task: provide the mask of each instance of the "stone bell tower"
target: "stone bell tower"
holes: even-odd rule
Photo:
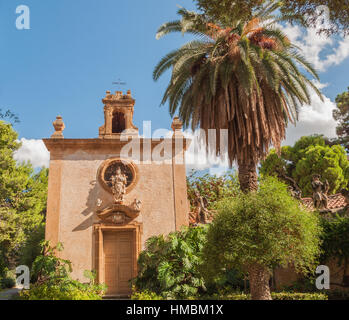
[[[146,240],[155,235],[166,234],[188,225],[189,204],[187,198],[186,172],[183,154],[191,142],[183,137],[181,121],[176,117],[172,124],[173,136],[169,138],[154,139],[139,137],[137,128],[133,123],[133,118],[135,101],[129,91],[125,94],[119,91],[113,94],[108,91],[103,99],[105,123],[99,130],[99,138],[85,139],[68,139],[63,136],[65,125],[60,115],[54,123],[55,133],[48,139],[43,140],[50,153],[49,181],[46,223],[46,238],[53,246],[59,242],[64,245],[64,251],[59,253],[62,258],[71,260],[73,269],[73,277],[82,281],[86,280],[83,276],[84,270],[97,270],[99,283],[107,283],[109,296],[121,296],[130,294],[129,280],[137,275],[137,261],[139,253],[145,246]],[[131,144],[138,152],[139,158],[124,152]]]
[[[124,96],[122,92],[118,91],[114,95],[109,91],[106,92],[106,97],[102,100],[104,104],[104,111],[105,123],[99,130],[99,138],[106,139],[111,139],[119,136],[122,132],[132,135],[138,135],[138,129],[133,123],[133,118],[135,101],[132,97],[130,89]]]

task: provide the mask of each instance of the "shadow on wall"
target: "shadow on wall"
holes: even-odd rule
[[[80,214],[88,218],[85,220],[79,225],[73,229],[73,232],[82,231],[83,231],[93,226],[96,206],[96,201],[98,193],[98,184],[97,180],[94,180],[89,183],[92,187],[90,190],[86,203],[86,209],[82,212]]]

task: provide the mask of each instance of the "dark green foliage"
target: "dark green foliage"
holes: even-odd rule
[[[257,264],[262,265],[270,270],[277,266],[286,266],[292,262],[299,272],[306,272],[313,269],[320,251],[320,242],[319,238],[321,230],[317,214],[303,210],[297,201],[288,194],[287,187],[276,179],[268,177],[261,182],[257,193],[241,194],[235,198],[222,200],[218,205],[218,213],[209,228],[207,235],[207,243],[204,249],[205,272],[208,279],[214,279],[226,269],[233,268],[245,272],[250,265]]]
[[[348,91],[338,95],[336,98],[336,104],[337,108],[333,111],[333,116],[335,120],[339,122],[339,123],[336,129],[338,137],[337,143],[344,145],[346,148],[348,152],[349,150],[349,89],[348,87]]]
[[[15,285],[16,284],[14,279],[12,278],[2,278],[4,279],[0,279],[0,289],[2,289],[13,288]]]
[[[218,20],[223,21],[228,24],[230,20],[239,18],[243,18],[248,19],[252,17],[252,11],[260,7],[261,0],[234,1],[231,0],[196,0],[197,6],[199,10],[200,10],[213,20]]]
[[[267,0],[196,0],[199,9],[203,10],[207,15],[213,18],[213,20],[219,19],[228,22],[230,21],[231,17],[250,17],[255,10],[259,8],[261,4],[270,2],[280,6],[280,9],[284,19],[293,23],[299,23],[303,26],[308,27],[314,27],[318,20],[321,11],[317,11],[317,7],[321,5],[328,7],[330,15],[329,18],[329,25],[323,26],[319,29],[319,32],[329,35],[339,32],[339,33],[348,34],[349,24],[348,0],[282,0],[284,1],[274,0],[269,1]],[[307,14],[308,19],[304,19]]]
[[[85,271],[84,276],[91,281],[88,283],[80,283],[79,281],[73,280],[70,276],[71,270],[71,262],[57,257],[55,252],[63,250],[62,244],[58,244],[55,248],[50,247],[49,243],[45,241],[41,244],[42,253],[43,254],[37,257],[33,264],[32,271],[32,277],[36,282],[31,286],[30,290],[21,291],[20,298],[24,300],[101,300],[107,286],[95,284],[95,280],[96,272]]]
[[[58,282],[62,279],[66,279],[72,271],[71,262],[67,260],[56,257],[56,252],[59,252],[63,250],[63,245],[59,242],[56,247],[51,247],[48,241],[43,241],[40,246],[41,253],[35,260],[31,269],[32,277],[35,281],[39,283],[43,283],[49,281],[58,281]]]
[[[45,236],[45,224],[43,223],[38,226],[34,228],[30,234],[29,234],[27,239],[23,246],[20,250],[20,255],[19,253],[20,258],[19,262],[21,265],[25,265],[29,267],[31,270],[32,266],[32,265],[35,260],[41,253],[41,248],[40,243],[44,240]]]
[[[302,196],[305,197],[311,196],[313,192],[311,185],[312,176],[315,174],[320,174],[323,180],[326,179],[329,181],[330,187],[329,193],[332,194],[336,193],[346,186],[349,180],[349,163],[345,149],[339,145],[328,146],[323,136],[315,135],[303,137],[297,141],[293,147],[288,146],[282,147],[280,157],[273,149],[266,159],[261,162],[260,172],[262,176],[270,175],[277,176],[281,173],[294,179],[302,191]]]
[[[210,209],[214,208],[216,202],[224,198],[229,197],[233,197],[237,195],[240,191],[238,179],[236,175],[232,174],[228,174],[219,177],[214,175],[204,174],[206,175],[199,175],[194,171],[187,176],[187,182],[188,198],[192,207],[195,206],[195,190],[198,190],[200,193],[207,201]]]
[[[324,218],[321,219],[322,229],[323,227],[322,240],[322,249],[323,253],[321,259],[323,261],[327,261],[331,258],[338,258],[338,262],[341,264],[346,261],[349,257],[349,217],[342,217],[338,215],[336,217],[328,219]]]
[[[137,278],[133,280],[136,291],[141,292],[147,290],[165,298],[185,298],[195,295],[206,290],[199,268],[202,263],[202,250],[205,244],[206,226],[194,228],[186,228],[179,232],[174,232],[165,237],[163,235],[151,238],[147,241],[145,250],[141,253],[138,261],[139,267],[139,272]]]

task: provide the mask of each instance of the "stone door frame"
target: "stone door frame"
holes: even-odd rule
[[[125,225],[120,226],[110,225],[106,225],[102,223],[94,225],[95,238],[94,242],[95,248],[95,268],[94,268],[97,272],[97,279],[99,284],[105,283],[105,272],[104,249],[104,232],[119,232],[132,231],[133,235],[133,249],[132,278],[136,277],[138,272],[137,262],[141,249],[142,223],[135,222]]]

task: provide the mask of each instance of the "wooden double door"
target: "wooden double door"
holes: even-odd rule
[[[132,230],[130,231],[110,231],[104,232],[103,239],[103,244],[105,271],[105,282],[108,287],[107,294],[109,296],[129,295],[131,293],[131,289],[129,281],[133,276],[133,271],[135,255],[134,248],[134,234]]]

